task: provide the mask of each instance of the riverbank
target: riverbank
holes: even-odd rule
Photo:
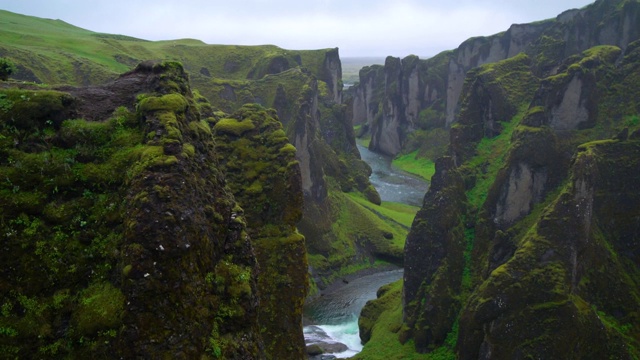
[[[402,267],[391,264],[381,264],[369,268],[365,268],[340,277],[312,296],[307,297],[305,303],[305,307],[312,302],[322,297],[341,291],[346,286],[350,284],[357,279],[374,274],[403,269]],[[314,325],[314,322],[303,315],[303,326]]]
[[[401,170],[392,165],[392,158],[369,150],[364,146],[357,144],[362,159],[369,164],[372,169],[372,173],[369,179],[378,192],[383,202],[384,201],[402,203],[415,206],[421,206],[423,197],[428,189],[429,182],[419,176],[414,175]]]
[[[363,349],[360,338],[358,320],[363,307],[370,300],[376,299],[378,289],[382,286],[402,279],[403,269],[396,265],[384,263],[376,266],[359,265],[365,267],[344,275],[338,275],[326,286],[317,290],[316,294],[307,298],[303,315],[304,335],[309,355],[316,355],[325,358],[344,358],[354,356]],[[380,246],[396,246],[399,250],[398,259],[402,259],[402,251],[406,234],[410,227],[416,212],[421,205],[429,184],[422,178],[409,174],[394,167],[390,157],[375,153],[358,143],[361,158],[372,167],[371,182],[378,192],[383,202],[382,206],[374,205],[357,195],[347,194],[344,200],[350,202],[349,215],[359,212],[375,215],[375,219],[371,219],[370,224],[377,229],[386,229],[390,223],[399,229],[397,234],[389,230],[381,241]],[[343,223],[355,226],[352,218],[345,218]],[[369,235],[367,231],[363,230],[363,235]],[[344,273],[350,270],[341,269]]]
[[[388,267],[386,271],[378,271],[371,273],[371,269],[364,270],[339,280],[331,284],[321,296],[307,303],[304,310],[304,334],[309,354],[318,354],[319,348],[324,355],[330,355],[340,358],[350,357],[361,351],[363,346],[360,339],[358,321],[361,310],[368,301],[376,298],[378,289],[382,286],[402,278],[403,270],[398,267]]]

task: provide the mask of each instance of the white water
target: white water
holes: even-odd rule
[[[362,346],[359,335],[357,318],[353,321],[339,325],[313,325],[304,327],[304,331],[305,343],[309,345],[320,342],[320,341],[330,343],[342,343],[348,347],[347,351],[331,354],[338,358],[347,358],[356,354],[362,350]]]
[[[341,287],[336,291],[328,293],[316,299],[305,306],[305,317],[314,324],[304,327],[305,344],[309,345],[320,342],[331,343],[341,343],[346,345],[348,350],[343,352],[331,354],[338,358],[348,358],[363,350],[359,335],[358,318],[361,310],[368,301],[376,298],[376,292],[381,286],[402,279],[403,269],[376,273],[358,278]]]

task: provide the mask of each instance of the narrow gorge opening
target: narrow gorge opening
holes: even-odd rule
[[[379,288],[385,285],[402,279],[403,269],[390,265],[385,267],[366,270],[358,274],[351,275],[352,280],[342,279],[338,280],[305,305],[304,316],[304,334],[308,352],[312,359],[348,358],[363,350],[359,332],[358,319],[363,308],[367,301],[375,299]],[[392,165],[392,158],[369,150],[359,140],[358,147],[361,157],[372,169],[372,174],[369,179],[380,195],[382,201],[404,204],[419,207],[428,188],[428,182],[419,177],[401,170]]]

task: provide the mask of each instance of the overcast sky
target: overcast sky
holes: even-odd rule
[[[150,40],[167,40],[185,38],[195,38],[210,44],[235,44],[248,45],[273,44],[288,49],[314,49],[339,47],[341,56],[405,56],[411,54],[430,56],[444,50],[453,49],[469,37],[494,34],[505,30],[513,23],[523,23],[552,18],[567,9],[580,8],[593,2],[593,0],[303,0],[97,0],[0,0],[0,9],[28,15],[61,20],[92,31],[127,35]]]

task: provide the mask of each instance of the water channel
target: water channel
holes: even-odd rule
[[[428,183],[419,177],[405,172],[392,166],[392,159],[387,156],[372,152],[362,145],[358,144],[358,148],[362,159],[370,165],[372,169],[372,174],[369,180],[381,196],[382,201],[397,202],[417,206],[422,206],[422,202],[425,194],[428,188]]]
[[[326,293],[305,305],[305,317],[312,325],[304,326],[304,334],[307,345],[318,343],[331,344],[335,345],[336,353],[330,354],[338,358],[345,358],[355,355],[363,349],[359,339],[358,318],[361,310],[368,300],[375,299],[377,290],[383,285],[402,279],[403,269],[389,271],[380,272],[364,276],[351,281],[334,291]],[[399,202],[416,206],[421,206],[424,195],[428,187],[428,183],[417,177],[394,168],[391,164],[391,158],[370,151],[365,147],[358,144],[359,149],[362,159],[370,165],[373,171],[370,180],[381,196],[382,201]]]

